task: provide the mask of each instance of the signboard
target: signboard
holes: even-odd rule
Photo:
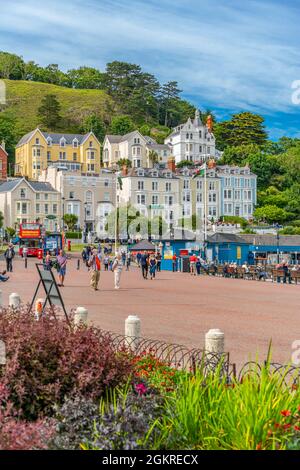
[[[29,313],[32,309],[40,287],[42,285],[46,294],[46,298],[44,304],[42,314],[46,306],[48,301],[51,307],[54,314],[53,306],[57,306],[61,307],[65,315],[67,323],[70,324],[69,319],[65,309],[65,307],[59,290],[53,273],[51,270],[46,270],[43,264],[36,264],[36,267],[39,274],[40,279],[31,304],[29,311]]]
[[[41,236],[41,234],[40,225],[35,223],[25,223],[20,225],[20,230],[19,237],[23,239],[30,238],[40,238]]]
[[[179,252],[180,256],[188,256],[189,254],[189,250],[185,249],[180,249]]]
[[[164,258],[165,260],[169,259],[173,259],[173,248],[168,248],[164,250]]]
[[[237,246],[237,258],[239,261],[242,257],[242,254],[241,247],[239,246]]]

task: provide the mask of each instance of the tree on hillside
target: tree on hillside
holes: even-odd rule
[[[226,147],[222,156],[222,164],[231,165],[243,165],[251,156],[256,155],[262,155],[261,147],[253,143],[251,144],[242,145],[236,146],[230,146]]]
[[[75,226],[78,222],[78,216],[74,214],[65,214],[63,218],[64,222],[67,226],[69,231],[73,231],[75,227]]]
[[[84,133],[93,132],[97,138],[100,142],[103,142],[106,132],[106,127],[104,123],[100,117],[95,114],[92,114],[85,118],[80,130],[80,132]]]
[[[131,132],[135,130],[135,126],[133,122],[129,116],[117,116],[112,119],[110,129],[111,134],[118,135],[124,135]]]
[[[104,87],[104,74],[98,70],[91,67],[83,66],[77,69],[72,69],[67,72],[67,75],[69,79],[71,87],[77,89],[100,89]]]
[[[0,51],[0,78],[6,79],[19,80],[23,79],[24,75],[24,71],[25,65],[23,58],[14,54],[6,52]]]
[[[234,114],[231,120],[221,122],[216,125],[214,131],[217,142],[217,146],[220,150],[224,150],[228,146],[236,146],[252,144],[263,145],[267,143],[267,134],[264,125],[264,119],[262,116],[248,112],[241,112],[243,113]]]
[[[56,95],[50,94],[46,94],[41,101],[41,105],[38,109],[38,115],[41,121],[42,125],[46,128],[50,130],[54,130],[58,128],[60,124],[61,120],[60,112],[61,106],[57,99]]]
[[[164,125],[168,127],[169,121],[169,114],[171,111],[172,107],[171,105],[178,100],[180,100],[179,94],[183,91],[178,88],[178,82],[176,81],[169,81],[161,87],[160,93],[160,97],[161,111],[164,116]]]
[[[15,129],[16,124],[16,120],[8,115],[3,111],[0,115],[0,145],[4,140],[5,144],[5,148],[8,155],[9,163],[13,163],[14,155],[15,146],[17,142],[16,130]],[[8,176],[11,176],[10,171]],[[10,170],[10,168],[7,169]]]
[[[282,223],[289,219],[292,215],[285,210],[274,205],[266,205],[255,209],[254,214],[254,216],[257,221],[261,221],[271,223]]]

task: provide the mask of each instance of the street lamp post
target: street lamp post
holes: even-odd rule
[[[85,202],[84,205],[84,243],[88,242],[87,241],[87,202]]]
[[[64,209],[64,205],[65,197],[62,197],[62,219],[61,232],[63,232],[64,228],[64,214],[65,216]]]
[[[277,262],[279,265],[279,245],[280,241],[279,228],[279,224],[276,225],[277,232],[276,232],[277,248]]]

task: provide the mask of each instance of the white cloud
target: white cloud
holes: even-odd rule
[[[110,0],[64,1],[12,0],[1,7],[1,26],[0,38],[3,49],[12,49],[15,40],[14,51],[23,54],[26,59],[34,59],[44,65],[52,61],[67,69],[84,63],[103,69],[107,61],[122,60],[140,63],[146,70],[155,74],[163,81],[178,80],[186,95],[192,96],[199,102],[215,103],[215,107],[231,109],[250,109],[267,113],[279,111],[286,112],[291,109],[291,83],[300,78],[300,68],[298,64],[299,31],[298,26],[299,11],[294,6],[266,0],[241,2],[237,0],[191,0],[187,2],[176,0],[129,0]]]

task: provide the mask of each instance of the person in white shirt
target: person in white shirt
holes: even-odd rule
[[[123,268],[122,257],[120,253],[118,253],[117,256],[116,256],[112,266],[112,270],[114,273],[115,290],[120,288],[120,282],[122,270]]]

